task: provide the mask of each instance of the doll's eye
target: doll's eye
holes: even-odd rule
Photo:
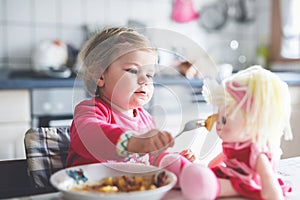
[[[226,123],[226,118],[223,116],[221,120],[222,124],[225,125]]]

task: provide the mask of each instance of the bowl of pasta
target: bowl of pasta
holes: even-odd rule
[[[161,199],[167,192],[173,188],[177,181],[176,177],[172,172],[156,167],[138,163],[98,163],[94,164],[89,164],[63,169],[53,174],[50,178],[50,182],[56,189],[62,193],[64,199],[76,200],[77,199],[86,199],[117,200],[124,200],[122,199],[131,200],[137,199],[150,200]]]

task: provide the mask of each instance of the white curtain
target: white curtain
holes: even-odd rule
[[[300,10],[299,12],[300,4],[300,0],[281,0],[281,13],[282,27],[282,31],[283,35],[281,43],[281,56],[285,58],[296,59],[296,58],[300,58]]]

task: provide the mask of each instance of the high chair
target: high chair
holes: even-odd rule
[[[52,187],[49,181],[51,175],[55,172],[66,167],[66,160],[68,153],[70,138],[69,127],[49,128],[41,127],[43,128],[31,128],[25,133],[25,137],[24,141],[28,168],[28,172],[30,176],[31,183],[34,188],[50,188]]]

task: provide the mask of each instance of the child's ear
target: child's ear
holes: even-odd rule
[[[99,80],[98,78],[97,84],[99,87],[103,87],[105,84],[103,76],[101,76]]]

